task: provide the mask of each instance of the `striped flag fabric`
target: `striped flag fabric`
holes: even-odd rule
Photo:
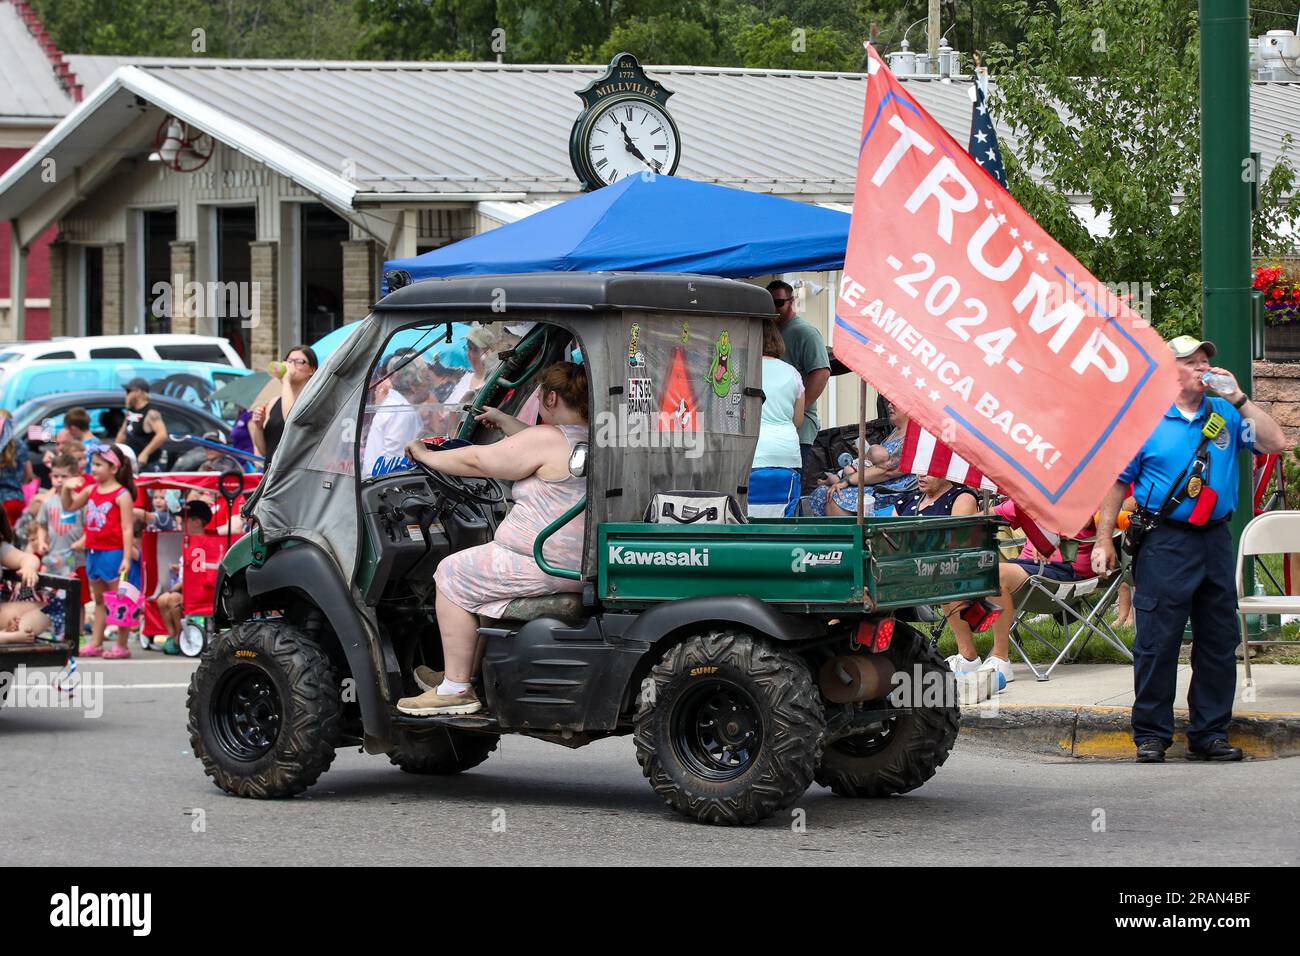
[[[996,491],[997,485],[978,469],[924,429],[914,420],[909,420],[906,429],[899,467],[900,471],[943,478],[973,488]]]
[[[1059,547],[1061,535],[1043,529],[1016,503],[1011,520],[1012,527],[1024,531],[1027,539],[1044,558],[1049,559]]]
[[[1004,188],[1009,188],[994,125],[987,107],[987,71],[981,68],[976,74],[976,81],[970,91],[973,100],[971,130],[968,152],[977,163]]]

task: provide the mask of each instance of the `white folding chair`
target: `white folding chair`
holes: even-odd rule
[[[1248,641],[1246,615],[1251,614],[1300,614],[1300,596],[1274,595],[1253,595],[1245,593],[1244,576],[1244,564],[1247,557],[1253,559],[1258,555],[1285,554],[1296,549],[1300,542],[1300,510],[1266,512],[1252,519],[1242,533],[1238,550],[1236,572],[1239,621],[1246,681],[1252,683],[1250,656],[1251,642],[1258,645],[1288,643],[1279,641]]]

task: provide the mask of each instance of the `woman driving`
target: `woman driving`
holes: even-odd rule
[[[501,429],[507,436],[494,444],[428,451],[420,440],[410,442],[404,451],[409,459],[450,476],[489,478],[513,482],[513,506],[489,543],[449,555],[436,570],[436,613],[445,660],[445,674],[440,684],[420,695],[398,701],[399,712],[417,716],[473,714],[482,706],[470,684],[476,664],[478,616],[499,617],[511,600],[581,589],[582,583],[545,574],[533,559],[533,543],[545,527],[575,505],[586,492],[586,479],[571,476],[569,462],[575,445],[588,439],[588,378],[583,366],[563,361],[546,368],[539,380],[541,424],[529,426],[497,409],[489,408],[476,421]],[[572,568],[580,566],[586,518],[580,514],[555,533],[545,544],[545,559],[557,567]]]

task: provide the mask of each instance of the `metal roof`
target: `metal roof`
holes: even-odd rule
[[[68,60],[87,90],[93,90],[123,64],[284,144],[331,171],[347,170],[361,201],[382,201],[393,194],[523,193],[560,198],[579,189],[568,160],[568,132],[582,105],[574,92],[605,71],[604,66],[441,63],[200,60],[73,55]],[[856,171],[857,141],[866,79],[863,74],[668,66],[646,68],[675,93],[669,105],[683,137],[683,157],[677,176],[809,199],[850,201]],[[908,90],[961,142],[969,129],[968,83],[908,80]]]
[[[39,122],[43,125],[52,125],[68,113],[75,104],[62,87],[46,54],[22,20],[15,6],[7,0],[0,0],[0,125],[20,125]]]
[[[130,58],[73,56],[68,60],[91,95],[32,153],[42,155],[57,147],[84,154],[102,144],[85,140],[123,129],[128,113],[109,104],[128,105],[135,94],[245,152],[343,210],[392,201],[551,201],[566,198],[579,190],[567,156],[568,133],[581,105],[575,92],[606,69],[602,66],[470,63],[336,62]],[[679,177],[826,203],[851,202],[866,77],[862,74],[652,65],[646,69],[674,93],[669,105],[684,138]],[[1300,84],[1252,84],[1252,134],[1267,171],[1281,151],[1283,135],[1300,130]],[[906,89],[962,144],[969,137],[970,82],[906,78]],[[0,210],[9,216],[27,203],[12,191],[21,170],[0,183]],[[999,137],[1014,146],[1009,129],[998,123]]]
[[[233,116],[333,170],[347,170],[359,193],[376,199],[392,193],[503,193],[566,194],[580,189],[568,159],[568,132],[582,105],[574,92],[603,72],[604,67],[473,64],[226,64],[149,65],[138,68],[159,82]],[[861,75],[669,68],[650,70],[675,94],[669,104],[683,137],[683,158],[677,176],[787,195],[851,196],[865,80]]]

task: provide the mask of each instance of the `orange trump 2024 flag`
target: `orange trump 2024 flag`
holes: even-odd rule
[[[1174,358],[1159,336],[1060,246],[907,93],[871,48],[853,214],[833,336],[837,357],[999,485],[1044,526],[1072,533],[1082,526],[1177,395]]]

